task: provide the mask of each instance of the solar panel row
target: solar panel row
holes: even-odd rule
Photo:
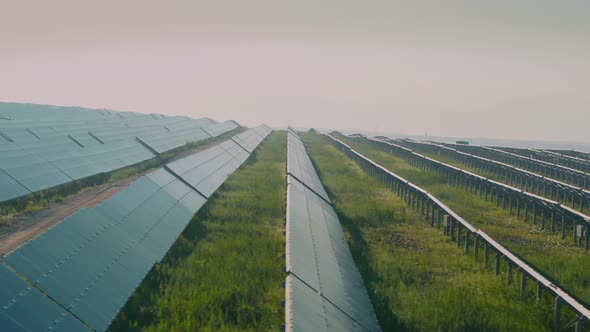
[[[217,123],[210,119],[193,119],[185,117],[170,117],[153,114],[144,114],[36,105],[0,103],[0,184],[0,202],[16,198],[34,192],[50,188],[98,174],[108,172],[153,158],[157,154],[177,148],[189,142],[198,141],[214,136],[220,135],[237,127],[236,123],[232,121]]]
[[[231,120],[219,123],[210,125],[204,128],[204,129],[210,136],[215,137],[239,127],[239,124],[232,120]]]
[[[169,171],[185,181],[205,197],[209,198],[226,179],[246,160],[249,155],[269,133],[265,130],[263,131],[265,136],[260,136],[255,129],[250,129],[221,144],[208,149],[206,153],[193,155],[189,157],[167,164],[166,167]],[[248,147],[253,149],[246,151],[239,151],[242,150],[236,141],[246,142]],[[247,137],[245,141],[238,137]]]
[[[205,203],[205,199],[168,173],[166,182],[156,183],[152,178],[168,172],[162,169],[138,179],[129,187],[110,198],[95,208],[80,210],[75,214],[7,256],[5,260],[21,274],[53,298],[96,329],[104,330],[155,262],[160,260],[196,211]]]
[[[212,137],[201,128],[194,128],[189,130],[185,130],[179,134],[173,134],[169,132],[146,136],[139,136],[138,140],[144,143],[150,150],[160,154],[164,152],[169,151],[182,146],[188,143],[203,140]]]
[[[24,331],[91,331],[88,327],[39,291],[31,287],[14,273],[10,271],[5,267],[0,264],[0,330],[5,331],[17,332]]]
[[[262,140],[271,132],[270,128],[264,126],[260,126],[244,132],[232,137],[232,140],[245,150],[251,153]]]
[[[250,156],[231,140],[225,142],[169,164],[140,178],[124,189],[92,208],[81,209],[66,219],[9,254],[4,259],[7,264],[36,287],[33,291],[40,293],[37,289],[41,290],[67,311],[65,316],[72,314],[97,331],[105,331],[115,317],[154,264],[162,259],[193,216],[205,203],[208,197]],[[22,317],[22,311],[33,309],[27,307],[15,312],[14,316]],[[0,318],[0,330],[10,326]],[[0,283],[0,295],[4,290],[5,284]],[[174,168],[179,174],[169,172]],[[22,323],[16,318],[17,325]]]
[[[366,329],[324,297],[322,296],[299,279],[292,275],[289,275],[286,280],[286,297],[288,305],[287,311],[288,331],[294,331],[366,331]]]
[[[297,135],[289,130],[287,192],[287,238],[286,267],[289,274],[286,284],[286,331],[380,331],[379,325],[359,272],[356,268],[336,213],[330,203],[318,193],[325,193],[302,143]],[[296,172],[309,183],[300,182],[299,177],[294,177],[291,172]]]
[[[309,157],[302,142],[297,135],[290,130],[288,132],[288,139],[287,172],[298,179],[300,181],[314,191],[324,199],[329,202],[329,198],[322,185],[316,173]]]

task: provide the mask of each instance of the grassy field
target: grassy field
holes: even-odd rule
[[[284,243],[285,189],[286,132],[274,132],[240,169],[236,171],[196,215],[171,249],[161,264],[155,266],[111,326],[109,331],[230,331],[234,330],[257,331],[278,331],[284,320],[284,311],[281,306],[281,301],[284,297]]]
[[[333,146],[316,134],[303,134],[302,138],[339,216],[356,263],[362,275],[383,330],[452,331],[488,330],[523,331],[540,331],[549,329],[552,323],[551,305],[547,302],[535,305],[531,286],[522,300],[516,285],[506,286],[505,279],[485,270],[482,263],[467,255],[451,241],[409,209],[404,202],[378,182],[364,173],[356,164]]]
[[[66,197],[77,194],[86,189],[106,183],[112,180],[123,179],[150,171],[160,167],[182,152],[222,140],[229,138],[241,132],[242,128],[237,128],[231,131],[217,137],[210,138],[196,142],[186,144],[183,146],[164,153],[157,157],[110,172],[98,174],[82,179],[74,181],[52,188],[34,193],[9,201],[0,203],[0,227],[5,226],[12,219],[20,214],[33,212],[41,210],[51,203],[60,202]]]
[[[586,304],[590,304],[590,275],[587,270],[590,265],[590,255],[585,249],[572,246],[571,239],[563,239],[558,235],[553,235],[540,229],[539,225],[533,225],[532,220],[525,221],[523,215],[519,218],[500,208],[494,203],[486,201],[475,194],[471,194],[461,189],[448,185],[445,179],[442,175],[421,170],[413,167],[403,160],[392,155],[374,148],[362,141],[346,139],[347,143],[360,153],[430,192],[476,227],[480,228],[495,239],[552,280],[558,285]]]

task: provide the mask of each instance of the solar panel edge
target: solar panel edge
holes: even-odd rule
[[[289,273],[286,278],[285,285],[285,332],[293,332],[293,302],[292,295],[293,291],[292,278],[293,278]]]

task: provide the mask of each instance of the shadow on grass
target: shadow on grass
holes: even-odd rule
[[[374,255],[372,254],[371,250],[360,229],[353,219],[349,218],[344,214],[332,203],[332,205],[337,215],[341,225],[350,236],[348,243],[352,255],[356,265],[363,279],[364,284],[371,301],[381,328],[384,331],[407,331],[411,329],[400,321],[398,317],[391,311],[392,305],[385,294],[381,294],[373,286],[384,282],[371,266],[377,265],[373,260]],[[325,182],[324,177],[318,166],[312,158],[310,158],[313,166],[323,184]],[[323,187],[333,203],[336,195],[327,186]]]
[[[374,285],[384,282],[371,267],[375,265],[372,258],[373,256],[368,244],[365,240],[360,229],[353,220],[348,218],[335,208],[337,215],[342,226],[350,236],[348,243],[357,267],[360,273],[372,303],[380,325],[383,331],[406,331],[410,329],[401,322],[396,315],[389,310],[392,306],[390,302],[385,294],[381,294],[375,290]]]

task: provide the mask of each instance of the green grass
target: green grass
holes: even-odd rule
[[[469,193],[459,188],[448,185],[443,175],[436,173],[424,171],[413,167],[403,160],[383,151],[376,149],[363,141],[346,139],[347,143],[360,153],[410,181],[422,187],[434,195],[473,225],[481,229],[500,243],[551,279],[558,285],[586,304],[590,303],[590,274],[588,270],[590,263],[590,254],[583,248],[574,247],[569,238],[561,239],[561,235],[553,235],[540,229],[539,225],[533,225],[530,215],[526,222],[523,216],[519,217],[512,215],[507,211],[496,207],[496,203],[486,201],[475,194]]]
[[[180,153],[192,149],[218,141],[226,139],[240,132],[243,129],[240,127],[219,136],[187,144],[183,146],[164,153],[157,157],[110,172],[98,174],[82,179],[74,181],[52,188],[33,193],[8,201],[0,203],[0,228],[9,224],[12,219],[20,214],[36,212],[44,208],[49,204],[62,201],[65,197],[72,196],[85,190],[105,183],[112,180],[124,179],[132,176],[141,174],[160,167],[170,161]]]
[[[552,317],[549,303],[544,301],[538,305],[530,298],[534,296],[532,285],[522,300],[519,294],[516,283],[506,287],[505,278],[497,277],[489,270],[484,269],[482,262],[464,254],[462,249],[442,235],[442,231],[432,228],[415,213],[398,197],[364,172],[351,160],[321,137],[314,134],[303,134],[302,137],[324,185],[331,198],[344,229],[355,261],[363,278],[383,331],[406,330],[429,331],[497,331],[538,331],[550,329]]]
[[[164,260],[153,268],[111,326],[109,331],[228,331],[235,330],[258,331],[278,331],[284,320],[284,310],[280,307],[285,291],[282,285],[286,276],[284,272],[283,221],[285,214],[285,190],[286,132],[274,132],[240,169],[236,171],[196,215],[168,253]]]

